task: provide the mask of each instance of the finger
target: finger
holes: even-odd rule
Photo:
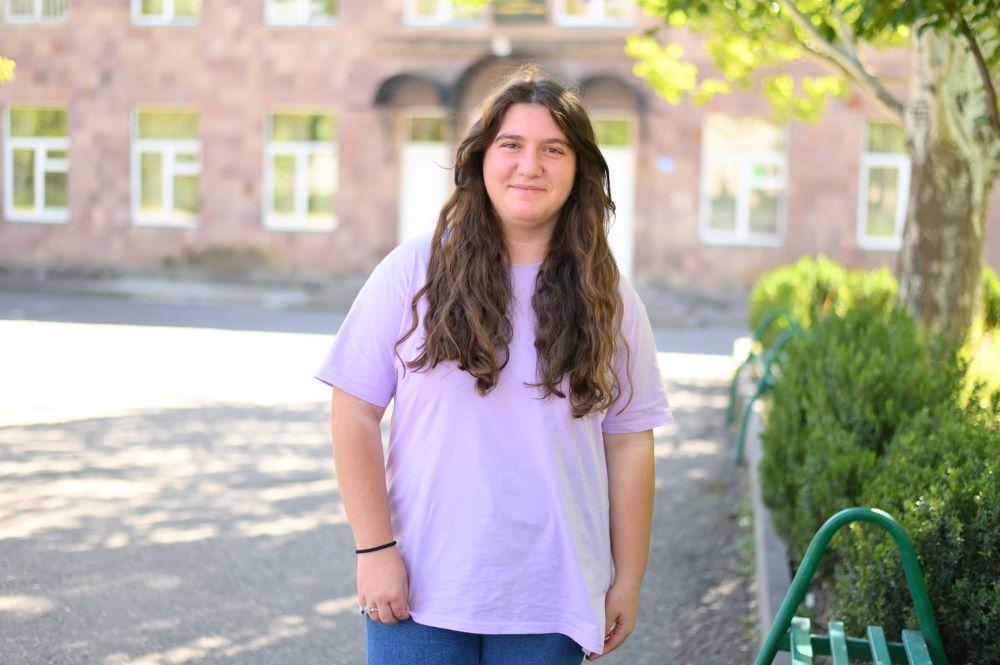
[[[378,620],[385,624],[394,624],[397,622],[397,618],[393,614],[391,606],[387,601],[385,602],[379,603],[377,616]]]
[[[620,646],[624,642],[631,632],[626,630],[622,625],[616,625],[607,639],[606,638],[603,654],[607,654],[613,651]]]
[[[405,600],[400,600],[389,604],[393,615],[397,620],[402,621],[409,619],[409,612]]]

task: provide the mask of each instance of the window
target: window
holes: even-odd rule
[[[69,146],[67,113],[64,109],[37,107],[9,107],[3,117],[4,159],[4,215],[8,221],[61,223],[68,221],[68,188]]]
[[[202,0],[132,0],[132,6],[133,22],[142,25],[196,25],[201,12]]]
[[[569,26],[591,26],[628,25],[634,22],[633,16],[634,4],[631,0],[556,0],[554,7],[555,22],[560,25]]]
[[[335,116],[331,113],[279,112],[269,117],[265,181],[265,227],[277,230],[327,231],[336,227],[336,197],[339,177],[338,172]]]
[[[6,20],[12,23],[55,23],[64,21],[67,13],[68,0],[4,0]]]
[[[700,228],[702,241],[714,244],[780,245],[783,224],[786,166],[784,130],[763,120],[748,118],[735,118],[717,114],[708,114],[704,124],[700,211]]]
[[[476,5],[458,0],[405,0],[405,21],[411,25],[437,25],[482,23],[485,19],[485,5]]]
[[[860,247],[868,249],[898,250],[902,245],[902,231],[906,214],[910,177],[910,162],[906,151],[904,134],[898,126],[883,122],[873,122],[868,125],[865,148],[861,158],[858,215],[858,242]]]
[[[265,6],[266,22],[271,25],[327,25],[335,22],[337,11],[337,0],[265,0]]]
[[[199,208],[200,142],[198,138],[198,116],[196,112],[183,110],[141,110],[135,115],[131,172],[133,218],[136,224],[190,227],[196,225]]]

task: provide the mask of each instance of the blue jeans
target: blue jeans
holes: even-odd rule
[[[425,626],[409,620],[390,625],[365,619],[367,625],[368,665],[580,665],[584,656],[581,647],[569,637],[558,633],[507,635],[481,635]]]

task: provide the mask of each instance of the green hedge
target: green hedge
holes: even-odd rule
[[[968,410],[947,409],[941,414],[921,413],[900,430],[888,447],[874,480],[862,489],[861,504],[880,507],[894,515],[911,537],[919,554],[946,651],[953,665],[1000,663],[1000,510],[1000,409],[985,410],[973,400]],[[852,529],[846,538],[837,542],[836,551],[842,563],[836,575],[836,597],[841,615],[854,630],[862,631],[876,616],[893,634],[904,627],[917,625],[908,594],[896,591],[906,588],[903,571],[891,539],[873,529]]]
[[[870,271],[850,271],[840,264],[822,255],[815,258],[806,256],[793,264],[766,273],[756,284],[750,296],[749,319],[751,329],[755,329],[767,312],[777,309],[786,309],[804,327],[811,327],[824,316],[833,313],[843,314],[853,307],[868,305],[887,312],[894,304],[898,287],[895,279],[887,268]],[[761,342],[767,347],[788,323],[781,321],[776,323]]]
[[[765,315],[772,310],[785,309],[803,326],[809,328],[829,313],[843,314],[855,307],[872,307],[880,311],[887,311],[895,305],[898,288],[897,280],[886,267],[868,271],[850,270],[823,255],[815,257],[806,256],[793,264],[769,271],[757,282],[750,296],[749,313],[750,329],[755,330]],[[985,329],[1000,329],[1000,280],[990,266],[983,266],[982,316]],[[767,347],[788,323],[784,320],[778,320],[761,341]]]
[[[841,315],[836,311],[816,320],[809,332],[790,341],[770,401],[762,437],[764,453],[760,468],[764,499],[794,559],[800,557],[823,521],[844,507],[868,505],[884,509],[898,518],[914,539],[951,663],[1000,663],[995,630],[1000,613],[1000,423],[999,395],[993,395],[992,410],[974,399],[960,409],[965,368],[952,344],[926,338],[918,324],[901,309],[864,300]],[[876,531],[853,526],[848,536],[837,536],[830,563],[822,568],[819,584],[830,591],[833,614],[847,618],[856,630],[864,623],[877,623],[896,631],[902,625],[916,625],[908,614],[911,602],[892,548]]]

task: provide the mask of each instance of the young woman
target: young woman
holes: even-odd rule
[[[443,208],[434,235],[399,246],[374,271],[353,306],[316,377],[333,386],[332,433],[338,485],[357,545],[358,598],[366,618],[370,665],[468,664],[539,665],[577,664],[617,648],[635,628],[640,586],[646,565],[654,490],[652,429],[670,419],[648,318],[633,288],[621,279],[607,242],[607,226],[614,209],[609,193],[609,173],[580,98],[533,67],[517,73],[491,96],[457,152],[454,193]],[[383,454],[379,422],[390,401],[394,401],[387,458]]]

